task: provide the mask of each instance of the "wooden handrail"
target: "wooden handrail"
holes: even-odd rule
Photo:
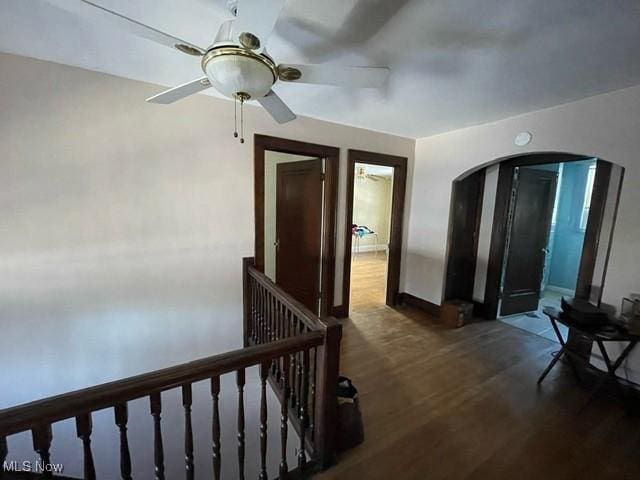
[[[260,365],[273,359],[322,345],[325,336],[320,332],[309,332],[297,336],[208,357],[163,369],[63,394],[5,409],[0,410],[0,437],[4,437],[42,425],[50,424],[58,421],[110,407],[115,405],[194,382],[256,365]]]

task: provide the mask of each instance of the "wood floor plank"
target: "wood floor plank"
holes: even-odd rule
[[[553,370],[539,389],[536,384],[537,377],[559,346],[555,342],[499,322],[477,322],[452,331],[424,313],[404,306],[396,310],[384,306],[384,257],[360,256],[352,267],[352,314],[344,323],[341,371],[352,379],[359,390],[365,428],[365,443],[341,455],[338,464],[317,478],[324,479],[541,479],[640,479],[640,419],[626,414],[617,398],[598,396],[582,413],[578,413],[589,392],[576,384],[569,369],[562,365]],[[367,279],[363,284],[358,281],[360,273]]]

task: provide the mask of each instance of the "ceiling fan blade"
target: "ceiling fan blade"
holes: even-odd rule
[[[297,118],[296,116],[282,100],[273,90],[270,90],[266,96],[256,99],[278,123],[282,124],[293,120]]]
[[[163,32],[101,6],[96,3],[86,0],[45,0],[49,3],[59,8],[89,19],[99,18],[107,22],[116,27],[136,35],[153,41],[188,54],[199,56],[205,54],[205,49],[186,41]]]
[[[206,76],[202,77],[187,83],[178,86],[146,99],[147,102],[159,104],[170,104],[193,94],[211,87],[211,83]]]
[[[278,68],[280,76],[280,80],[291,82],[299,83],[322,84],[358,88],[374,88],[382,86],[389,75],[390,69],[386,67],[347,67],[335,64],[306,65],[292,64],[280,64]]]
[[[240,41],[245,47],[260,51],[264,48],[272,32],[286,0],[238,0],[236,19],[233,24],[233,31]],[[245,32],[249,33],[258,38],[258,44],[251,43],[251,36],[247,37],[243,36]]]

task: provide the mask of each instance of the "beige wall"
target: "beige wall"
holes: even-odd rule
[[[254,254],[253,196],[253,144],[250,134],[259,133],[341,147],[338,225],[344,225],[346,148],[366,149],[413,158],[414,140],[304,118],[279,126],[261,108],[247,107],[245,118],[248,141],[243,145],[233,138],[233,103],[199,94],[168,107],[143,102],[162,87],[41,61],[0,53],[0,144],[3,148],[0,166],[0,318],[13,326],[0,337],[3,358],[22,359],[17,368],[2,371],[2,381],[23,378],[22,372],[31,372],[31,389],[3,390],[1,406],[179,362],[241,346],[241,257]],[[338,234],[336,301],[340,301],[344,239]],[[34,334],[42,340],[34,354],[24,358],[25,342],[33,342]],[[61,379],[50,374],[60,368],[70,373]]]
[[[389,238],[391,206],[392,176],[381,177],[376,181],[369,179],[361,179],[356,176],[354,180],[354,201],[352,222],[358,225],[366,225],[378,234],[378,248],[384,251],[388,246]],[[375,240],[372,235],[368,235],[361,238],[359,242],[360,246],[360,251],[375,250]]]
[[[604,303],[619,307],[622,297],[632,292],[640,292],[640,270],[636,261],[640,236],[640,170],[640,86],[639,86],[492,123],[417,140],[409,225],[409,233],[404,274],[405,291],[437,304],[442,301],[444,269],[452,180],[466,171],[497,159],[527,152],[553,151],[580,154],[602,158],[626,168],[603,298]],[[525,148],[515,147],[513,140],[517,133],[523,131],[531,131],[534,140]],[[640,365],[640,357],[634,363]]]
[[[555,151],[582,154],[601,158],[623,166],[626,170],[604,295],[604,302],[618,305],[622,296],[640,290],[640,271],[630,260],[637,252],[637,241],[640,236],[640,194],[636,186],[640,180],[640,141],[636,133],[640,130],[640,87],[635,87],[486,125],[465,129],[418,140],[416,146],[416,161],[413,179],[415,187],[412,192],[405,286],[408,292],[438,304],[442,297],[445,253],[452,180],[466,171],[497,159],[527,152]],[[533,142],[525,148],[515,147],[513,140],[517,133],[525,130],[533,132]]]

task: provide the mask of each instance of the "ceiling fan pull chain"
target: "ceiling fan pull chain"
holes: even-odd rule
[[[238,137],[237,126],[237,97],[234,97],[234,138],[236,138]]]
[[[241,97],[240,100],[240,143],[244,143],[244,132],[243,113],[244,97]]]

